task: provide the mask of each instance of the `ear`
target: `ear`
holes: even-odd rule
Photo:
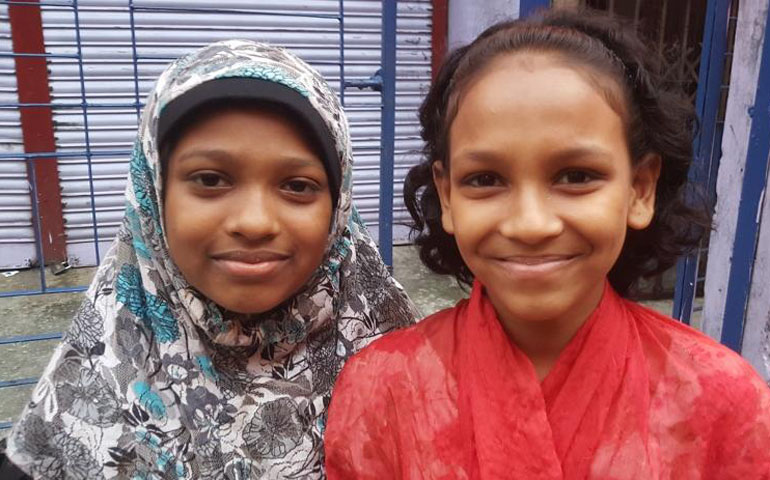
[[[443,228],[448,234],[453,235],[454,231],[449,200],[450,196],[450,183],[449,173],[444,167],[441,161],[434,161],[432,165],[433,180],[439,196],[442,213],[441,219]]]
[[[657,183],[660,175],[662,160],[659,154],[647,153],[634,168],[632,174],[632,196],[628,214],[627,224],[631,229],[640,230],[646,228],[651,222],[654,215]]]

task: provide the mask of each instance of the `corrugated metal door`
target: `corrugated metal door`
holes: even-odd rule
[[[32,265],[36,260],[35,237],[32,222],[31,196],[25,161],[21,156],[17,158],[0,158],[0,252],[0,269],[24,267]],[[1,108],[0,113],[0,155],[24,154],[22,134],[18,109]],[[8,56],[0,58],[0,104],[10,105],[18,102],[14,59]],[[7,52],[13,51],[10,29],[6,28],[0,31],[0,51]],[[8,6],[0,3],[0,24],[9,25]]]
[[[166,64],[186,52],[216,40],[231,38],[244,38],[284,45],[315,66],[337,88],[344,80],[365,79],[379,69],[381,29],[380,0],[315,0],[311,2],[299,0],[270,1],[234,0],[213,4],[199,0],[134,1],[131,9],[128,0],[91,0],[78,2],[78,18],[70,7],[42,7],[46,48],[49,53],[78,54],[75,24],[79,24],[83,66],[74,58],[51,58],[50,79],[54,103],[77,105],[84,101],[89,105],[85,116],[81,107],[54,109],[55,133],[58,151],[75,154],[59,160],[69,254],[72,264],[92,264],[98,262],[93,240],[98,236],[102,252],[114,235],[122,216],[128,152],[135,135],[137,112],[130,104],[142,100]],[[401,199],[402,183],[407,170],[419,157],[420,140],[416,112],[430,81],[431,39],[431,0],[398,2],[398,29],[395,182],[395,224],[408,218]],[[348,88],[343,95],[350,120],[356,161],[355,186],[356,204],[376,235],[380,141],[380,93]],[[344,9],[344,72],[340,67],[340,24],[338,17],[341,3]],[[394,229],[396,240],[406,239],[406,228]],[[92,198],[98,228],[94,229]]]

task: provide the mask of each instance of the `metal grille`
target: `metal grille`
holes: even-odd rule
[[[668,67],[665,72],[665,80],[670,83],[679,85],[688,95],[694,103],[698,79],[701,47],[707,0],[660,0],[656,1],[632,0],[585,0],[585,5],[616,14],[629,20],[644,38],[652,44],[659,55],[665,59]]]
[[[696,142],[696,158],[691,177],[699,186],[698,194],[702,194],[711,206],[715,205],[716,175],[720,153],[719,148],[724,121],[737,16],[738,0],[728,0],[729,4],[712,0],[583,0],[584,5],[616,14],[627,19],[656,50],[666,63],[665,80],[669,85],[677,87],[689,97],[698,111],[703,128],[699,132],[700,137]],[[702,298],[708,247],[707,239],[693,255],[678,265],[676,276],[673,270],[663,274],[642,287],[639,296],[650,298],[675,298],[674,315],[687,323],[702,310],[702,303],[695,298]],[[702,69],[701,61],[713,54],[724,57],[718,67],[722,73],[716,97],[704,91],[708,70]],[[720,51],[704,51],[704,44],[710,49],[720,49],[719,42],[707,41],[719,27],[719,22],[723,22],[721,27],[727,35]],[[709,144],[699,149],[697,145],[704,140]],[[705,106],[708,101],[714,105]],[[698,105],[700,94],[702,102]]]

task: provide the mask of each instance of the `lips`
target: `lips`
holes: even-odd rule
[[[287,263],[291,256],[284,253],[264,250],[247,251],[245,250],[234,250],[215,254],[211,256],[217,266],[220,268],[229,276],[255,281],[271,278],[275,274],[279,272]]]
[[[234,250],[211,255],[214,259],[240,262],[254,264],[265,262],[283,260],[287,259],[289,255],[277,252],[265,250],[245,251],[247,250]]]
[[[536,256],[511,256],[501,259],[504,261],[533,266],[536,265],[541,265],[555,262],[559,262],[569,260],[575,257],[577,255],[540,255]]]
[[[529,279],[537,278],[551,274],[556,273],[572,264],[579,255],[567,254],[548,254],[546,255],[516,255],[503,257],[495,259],[496,263],[505,270],[508,275],[516,278]]]

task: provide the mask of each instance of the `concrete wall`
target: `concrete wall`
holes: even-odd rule
[[[448,18],[448,47],[449,51],[469,43],[484,30],[493,24],[503,20],[518,18],[520,10],[519,0],[486,0],[482,2],[469,0],[449,0]]]
[[[725,304],[732,261],[733,249],[737,232],[738,211],[741,198],[752,119],[749,112],[754,106],[763,47],[769,0],[756,0],[742,3],[738,15],[735,46],[722,145],[722,151],[717,182],[717,201],[715,215],[716,231],[711,235],[706,278],[703,320],[703,331],[718,341],[721,337],[724,320]],[[766,379],[770,379],[770,366],[768,362],[768,322],[770,318],[770,215],[770,196],[765,194],[758,247],[754,266],[752,284],[743,339],[743,354]]]
[[[755,368],[766,381],[770,382],[770,195],[766,193],[764,197],[758,248],[755,260],[751,289],[749,299],[742,354]]]
[[[765,379],[770,382],[770,196],[767,191],[767,186],[770,182],[766,181],[760,220],[760,228],[748,306],[742,353]],[[766,57],[770,52],[761,52],[761,41],[765,40],[765,49],[768,43],[761,35],[763,26],[765,36],[769,30],[761,21],[770,22],[770,2],[764,0],[764,2],[750,2],[741,8],[751,10],[750,4],[754,3],[754,16],[752,24],[752,32],[756,43],[750,46],[755,49],[757,62],[763,53]],[[770,108],[766,108],[765,114],[770,116]],[[770,142],[770,137],[765,137],[765,141]]]

